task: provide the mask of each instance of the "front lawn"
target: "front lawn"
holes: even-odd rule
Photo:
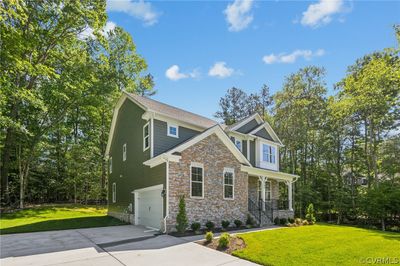
[[[396,233],[384,232],[353,227],[323,224],[323,225],[306,226],[291,228],[287,228],[242,234],[240,235],[248,246],[244,249],[233,252],[235,256],[261,264],[266,265],[354,265],[371,264],[371,260],[375,258],[388,258],[393,262],[400,263],[400,234]]]
[[[2,214],[0,220],[0,234],[6,234],[55,230],[83,228],[107,226],[126,224],[116,219],[106,215],[107,211],[106,207],[100,206],[70,205],[44,205],[46,206],[36,207],[18,211],[14,213],[6,214]]]

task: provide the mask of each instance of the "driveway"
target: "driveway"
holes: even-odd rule
[[[117,226],[85,229],[54,231],[6,235],[0,236],[1,251],[0,256],[0,262],[1,266],[22,265],[102,265],[106,266],[123,265],[186,265],[257,265],[250,262],[196,244],[186,239],[165,235],[155,235],[154,232],[140,226],[126,225],[124,226]]]

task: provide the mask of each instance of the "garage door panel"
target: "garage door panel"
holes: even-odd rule
[[[140,192],[138,194],[138,224],[158,229],[160,229],[162,219],[163,215],[163,198],[161,197],[161,193],[162,189],[154,189],[156,190],[151,190]]]

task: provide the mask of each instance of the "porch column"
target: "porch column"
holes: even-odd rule
[[[290,211],[293,211],[292,198],[292,192],[293,194],[292,187],[292,182],[290,181],[286,181],[286,183],[288,187],[288,207]]]
[[[263,176],[259,176],[260,183],[261,187],[261,194],[262,204],[263,202],[262,206],[262,210],[265,211],[265,205],[264,203],[266,199],[265,198],[265,184],[267,180],[267,177]]]

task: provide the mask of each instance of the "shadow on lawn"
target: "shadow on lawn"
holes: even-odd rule
[[[63,219],[59,219],[43,221],[34,223],[17,226],[5,228],[0,230],[0,234],[26,233],[29,232],[50,231],[55,230],[76,229],[80,228],[101,227],[105,226],[122,225],[127,224],[117,219],[109,216],[94,216],[90,217],[82,217]]]

